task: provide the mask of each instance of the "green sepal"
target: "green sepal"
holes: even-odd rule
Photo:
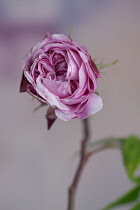
[[[39,105],[33,109],[33,112],[35,112],[44,106],[47,106],[47,104],[41,104]]]
[[[98,64],[95,65],[97,66],[98,70],[111,66],[117,63],[119,61],[117,60],[116,60],[108,64],[102,64],[102,62],[103,60]]]

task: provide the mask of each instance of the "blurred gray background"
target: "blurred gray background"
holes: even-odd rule
[[[69,31],[69,26],[72,25],[73,29],[72,37],[80,44],[87,47],[92,57],[104,58],[104,62],[110,62],[118,59],[119,63],[113,66],[103,70],[105,72],[100,80],[98,90],[103,99],[104,105],[103,110],[90,118],[90,122],[92,133],[92,141],[111,136],[126,136],[132,134],[140,135],[140,117],[139,113],[140,103],[140,69],[139,65],[140,57],[140,0],[87,0],[42,0],[38,1],[28,0],[0,0],[0,91],[0,149],[0,210],[66,210],[67,198],[67,189],[71,182],[78,160],[74,155],[79,148],[80,140],[82,136],[82,129],[81,122],[77,119],[69,122],[57,121],[50,131],[47,131],[46,121],[44,116],[46,111],[44,108],[33,114],[33,109],[38,105],[38,101],[32,101],[31,97],[27,94],[18,94],[22,72],[21,68],[22,64],[22,60],[25,55],[34,44],[43,39],[47,30],[51,33],[63,33],[67,35]],[[119,196],[133,186],[128,179],[122,164],[122,160],[120,152],[116,150],[108,150],[92,157],[83,174],[77,194],[76,210],[99,210],[105,205]],[[128,210],[129,206],[122,208],[116,208]]]

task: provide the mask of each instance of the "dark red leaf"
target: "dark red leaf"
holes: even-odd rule
[[[26,92],[27,84],[28,82],[25,76],[24,77],[24,72],[23,72],[21,81],[20,88],[19,92]]]
[[[46,118],[47,120],[48,130],[51,128],[57,118],[57,116],[55,114],[55,109],[51,107],[49,107],[47,111]]]

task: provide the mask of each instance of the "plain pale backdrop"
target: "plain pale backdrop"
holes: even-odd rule
[[[19,88],[22,72],[21,68],[22,64],[22,59],[32,46],[44,38],[46,31],[53,33],[63,33],[67,35],[69,30],[69,26],[72,25],[73,29],[72,37],[80,44],[87,47],[92,57],[104,58],[104,62],[110,62],[118,59],[119,63],[113,66],[103,70],[102,79],[100,79],[98,90],[103,100],[104,104],[103,110],[90,118],[90,124],[92,132],[92,141],[111,136],[126,136],[132,134],[136,134],[140,135],[140,65],[139,66],[140,58],[140,1],[138,0],[71,0],[42,0],[38,1],[28,0],[21,1],[17,0],[0,0],[0,7],[0,108],[0,210],[66,210],[67,196],[67,189],[71,182],[78,160],[74,155],[79,148],[80,140],[82,136],[82,128],[81,123],[78,119],[68,122],[64,122],[58,119],[50,131],[48,132],[44,115],[47,109],[43,108],[34,114],[33,110],[38,104],[37,100],[32,101],[31,97],[27,94],[19,94]],[[88,164],[83,174],[77,194],[76,210],[99,210],[105,205],[115,199],[134,185],[128,179],[122,164],[122,159],[119,151],[115,150],[108,150],[93,157]],[[128,210],[129,206],[122,208],[116,208],[119,210]]]

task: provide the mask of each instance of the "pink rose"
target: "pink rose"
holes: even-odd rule
[[[101,97],[95,94],[95,91],[97,87],[97,80],[100,76],[96,66],[92,60],[85,47],[80,46],[74,41],[61,34],[55,34],[51,35],[48,33],[46,38],[41,42],[37,43],[27,55],[24,60],[23,69],[23,76],[20,89],[20,92],[27,92],[37,98],[41,103],[48,104],[50,108],[49,107],[47,115],[49,119],[53,120],[57,117],[63,120],[68,121],[74,118],[84,119],[97,112],[102,109],[103,105]]]

